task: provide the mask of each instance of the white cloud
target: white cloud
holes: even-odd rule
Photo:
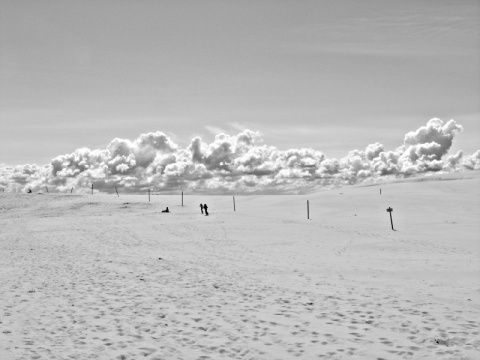
[[[152,188],[158,191],[177,191],[181,189],[193,192],[223,193],[227,192],[262,193],[299,193],[311,191],[323,186],[334,186],[377,181],[384,176],[406,177],[426,173],[442,171],[480,170],[480,150],[471,155],[465,155],[460,151],[452,155],[447,155],[455,136],[464,129],[452,119],[446,123],[437,118],[429,120],[426,125],[406,134],[402,145],[393,150],[386,150],[379,142],[366,146],[365,150],[352,150],[342,159],[326,158],[322,152],[309,148],[291,149],[283,151],[273,146],[264,145],[260,132],[245,130],[235,135],[217,134],[213,142],[207,144],[199,137],[194,138],[186,148],[181,148],[164,133],[160,132],[143,134],[134,140],[114,138],[105,149],[80,148],[69,154],[57,156],[47,166],[27,165],[0,168],[0,187],[24,191],[28,189],[37,190],[46,186],[62,191],[69,191],[73,186],[78,191],[89,191],[91,184],[100,191],[113,192],[116,185],[120,191],[137,192]]]
[[[462,159],[461,164],[464,167],[470,170],[480,170],[480,150],[477,150],[474,154],[470,155],[467,156]]]
[[[224,134],[228,132],[219,127],[217,127],[208,125],[204,127],[207,131],[213,135]]]

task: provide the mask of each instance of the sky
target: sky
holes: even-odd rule
[[[403,144],[405,134],[424,126],[431,118],[452,119],[463,126],[449,152],[461,150],[470,155],[480,148],[480,3],[476,1],[391,1],[387,0],[335,1],[14,1],[1,0],[0,8],[0,165],[7,166],[26,164],[49,165],[53,159],[81,148],[104,149],[116,138],[134,140],[142,134],[160,131],[181,147],[186,148],[196,136],[211,144],[220,132],[233,136],[247,130],[261,133],[262,142],[282,150],[312,148],[330,157],[341,158],[353,149],[363,149],[377,141],[392,150]]]

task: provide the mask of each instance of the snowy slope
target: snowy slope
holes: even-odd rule
[[[185,196],[183,208],[179,196],[144,196],[32,194],[0,193],[0,359],[110,359],[366,359],[475,359],[480,357],[480,223],[480,176],[473,172],[414,179],[372,186],[350,187],[301,196],[237,196],[235,213],[231,196]],[[200,214],[199,203],[208,203],[210,216]],[[395,231],[391,230],[387,207],[392,207]],[[168,215],[160,212],[167,206],[172,210]],[[306,209],[307,199],[310,204],[310,221]]]

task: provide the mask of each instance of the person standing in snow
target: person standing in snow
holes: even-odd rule
[[[204,207],[203,204],[200,204],[201,213],[203,214],[205,212],[203,211]]]
[[[207,204],[204,204],[203,207],[205,211],[205,215],[208,216],[208,208]]]

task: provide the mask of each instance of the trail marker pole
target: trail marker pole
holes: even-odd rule
[[[91,186],[91,193],[93,196],[93,183]]]
[[[381,189],[380,187],[380,189],[380,196],[382,192]]]
[[[118,198],[119,196],[119,195],[116,185],[115,188]]]
[[[184,206],[183,203],[183,190],[181,195],[182,199],[182,208]]]
[[[392,212],[393,210],[390,206],[387,210],[388,213],[389,211],[390,217],[392,230],[394,230],[392,216]]]
[[[307,219],[309,219],[309,200],[307,200]]]
[[[235,196],[233,196],[233,205],[234,211],[236,211],[235,206]]]
[[[150,188],[148,191],[148,197],[150,203]]]

